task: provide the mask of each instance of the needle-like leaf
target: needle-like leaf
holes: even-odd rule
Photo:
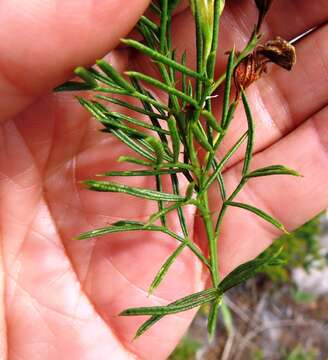
[[[241,208],[249,211],[257,215],[263,219],[270,223],[279,229],[286,233],[288,233],[288,232],[285,228],[282,223],[281,223],[276,219],[266,213],[262,210],[250,205],[236,202],[227,201],[225,204],[229,206],[231,206]]]
[[[198,102],[191,97],[173,87],[169,86],[162,82],[156,79],[141,73],[132,71],[125,72],[129,77],[134,78],[138,80],[143,81],[168,93],[178,97],[190,104],[197,109],[199,106]]]
[[[146,55],[157,61],[169,66],[178,71],[188,76],[192,77],[196,79],[200,79],[204,81],[208,81],[206,77],[185,66],[154,50],[148,47],[137,41],[130,39],[123,39],[122,41],[124,44],[134,48]]]
[[[186,247],[187,243],[182,243],[171,255],[165,262],[160,269],[153,281],[149,289],[148,293],[151,295],[160,284],[169,270],[172,265],[179,255],[181,254],[185,247]]]
[[[146,331],[151,327],[154,325],[164,317],[164,315],[154,315],[140,326],[136,333],[135,338],[139,337]],[[185,298],[180,299],[170,304],[171,305],[179,305],[190,302],[194,299],[196,299],[200,296],[198,292],[194,294],[189,296]],[[216,291],[216,289],[209,289],[201,292],[201,296],[206,296],[210,293],[212,293]]]
[[[217,289],[211,289],[209,290],[200,292],[196,294],[191,295],[184,298],[178,303],[173,303],[166,306],[143,307],[137,308],[131,308],[124,311],[119,315],[124,316],[131,316],[154,315],[165,315],[172,314],[188,310],[209,302],[215,299],[219,295]]]
[[[163,175],[174,174],[179,173],[183,171],[182,169],[165,169],[161,170],[142,170],[122,171],[110,171],[103,174],[99,174],[98,176],[107,177],[112,177],[110,176],[117,177],[121,176],[124,177],[135,177],[142,176],[140,177],[149,176]]]
[[[241,94],[244,107],[248,125],[248,141],[245,155],[243,168],[242,173],[245,176],[248,172],[250,165],[253,153],[254,141],[254,129],[255,125],[249,105],[244,91],[242,90],[241,89]]]
[[[235,53],[234,49],[230,52],[227,65],[226,76],[226,80],[224,96],[222,114],[221,125],[222,123],[222,128],[226,128],[227,118],[229,110],[230,97],[231,91],[231,83],[233,71],[235,57]]]
[[[158,201],[161,200],[171,202],[184,201],[184,197],[172,194],[151,190],[149,189],[137,188],[111,182],[99,181],[92,180],[82,181],[90,190],[102,192],[110,192],[123,193],[137,197],[145,199]]]
[[[109,102],[123,107],[141,114],[148,115],[148,116],[160,119],[167,119],[167,116],[160,113],[156,113],[152,111],[148,111],[143,108],[134,105],[128,102],[115,98],[103,95],[96,95],[95,98],[102,100],[108,101]]]
[[[83,67],[80,66],[75,69],[75,74],[85,81],[90,87],[96,88],[97,86],[97,82],[94,77],[92,73],[87,69]]]
[[[54,89],[54,92],[75,91],[85,91],[94,89],[94,86],[84,82],[69,81],[59,86]]]
[[[202,192],[206,191],[216,179],[219,175],[225,165],[236,152],[242,144],[246,139],[248,134],[246,131],[237,142],[227,153],[224,157],[219,163],[216,167],[214,171],[207,181],[202,189]]]
[[[298,172],[292,169],[286,167],[282,165],[273,165],[271,166],[270,166],[258,169],[251,172],[246,175],[245,174],[245,178],[251,178],[267,176],[276,175],[286,175],[297,176],[301,176]]]
[[[252,260],[241,265],[234,270],[223,279],[220,283],[218,287],[219,292],[223,294],[224,293],[233,287],[238,285],[244,282],[252,277],[267,264],[271,264],[276,257],[282,252],[280,248],[276,253],[269,257],[259,257],[254,260]]]

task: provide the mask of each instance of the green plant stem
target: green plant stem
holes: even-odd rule
[[[208,202],[208,193],[206,192],[199,196],[199,200],[202,206],[202,217],[204,224],[206,232],[208,242],[209,246],[209,250],[210,266],[212,279],[213,287],[217,287],[219,283],[218,259],[217,242],[217,237],[213,230],[213,222]]]

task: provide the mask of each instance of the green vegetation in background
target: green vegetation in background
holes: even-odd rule
[[[193,360],[195,356],[196,351],[200,348],[200,344],[196,341],[187,336],[182,339],[182,340],[171,356],[170,355],[169,360]]]
[[[280,258],[286,263],[284,264],[276,266],[264,267],[261,272],[269,276],[270,279],[274,281],[290,281],[290,270],[295,268],[300,267],[308,271],[313,267],[323,265],[327,263],[326,256],[320,253],[320,245],[318,241],[318,238],[321,232],[320,220],[322,215],[320,214],[293,232],[289,235],[285,235],[276,240],[265,252],[269,256],[271,252],[275,253],[279,248],[283,247]]]

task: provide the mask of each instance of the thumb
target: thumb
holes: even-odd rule
[[[2,0],[0,7],[0,21],[1,25],[0,40],[0,121],[8,118],[20,112],[44,92],[48,91],[68,78],[74,68],[78,65],[92,63],[95,59],[103,56],[117,45],[120,38],[127,34],[133,27],[149,3],[149,0],[74,0],[70,1],[60,0]]]

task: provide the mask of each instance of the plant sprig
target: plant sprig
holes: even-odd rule
[[[219,274],[219,260],[218,247],[224,215],[230,206],[251,212],[281,230],[286,231],[283,225],[270,215],[252,205],[236,202],[235,198],[247,182],[259,177],[274,175],[285,175],[300,176],[297,172],[281,165],[268,166],[260,169],[251,170],[255,136],[255,124],[245,90],[248,85],[240,83],[242,67],[246,61],[254,61],[252,82],[259,77],[264,65],[257,57],[256,48],[260,39],[259,29],[269,5],[260,11],[258,23],[244,50],[238,52],[234,49],[230,50],[225,72],[216,79],[215,71],[221,15],[225,5],[224,0],[191,0],[190,4],[195,21],[196,69],[187,66],[187,54],[178,55],[172,44],[172,15],[179,1],[154,0],[149,8],[154,12],[155,21],[143,15],[136,26],[143,40],[123,39],[125,45],[145,56],[157,68],[159,77],[153,77],[137,71],[128,71],[122,75],[110,64],[104,60],[97,61],[96,66],[91,68],[78,67],[75,72],[81,81],[70,81],[58,87],[56,91],[89,91],[94,95],[92,100],[78,97],[79,101],[103,127],[102,131],[116,137],[133,152],[134,156],[121,155],[118,161],[137,165],[136,169],[123,171],[109,171],[99,175],[103,177],[154,177],[156,190],[129,186],[106,180],[87,180],[82,183],[90,190],[101,192],[112,192],[157,202],[158,210],[144,223],[125,220],[81,234],[77,239],[82,240],[106,235],[133,231],[162,232],[180,244],[161,266],[149,288],[149,293],[153,293],[165,278],[171,267],[185,249],[192,251],[208,270],[212,280],[212,288],[185,297],[165,306],[134,308],[123,311],[120,315],[127,316],[150,315],[149,319],[137,331],[136,336],[140,336],[164,316],[194,308],[206,303],[211,303],[208,325],[208,330],[211,337],[215,332],[218,313],[223,295],[226,291],[251,277],[262,267],[274,262],[276,255],[269,258],[260,257],[238,267],[221,281]],[[217,154],[233,120],[236,108],[241,102],[243,106],[248,129],[221,159],[217,159]],[[222,174],[225,166],[244,142],[247,142],[240,182],[234,191],[229,195]],[[190,236],[185,213],[186,205],[195,207],[203,222],[208,244],[208,255],[201,250]],[[209,203],[209,194],[214,182],[218,182],[220,190],[217,201],[221,206],[218,217],[214,218]],[[225,83],[222,113],[220,117],[211,110],[214,92]],[[172,229],[167,216],[172,213],[177,214],[181,232]],[[111,110],[111,103],[129,109],[129,115]],[[163,177],[170,177],[171,191],[163,191]],[[160,98],[154,97],[151,86],[160,90],[167,95]],[[181,193],[181,180],[189,184],[185,193]],[[237,96],[231,101],[235,81]],[[126,96],[135,99],[134,105],[127,101]],[[117,95],[123,95],[125,100],[118,98]],[[260,10],[261,1],[256,1]],[[236,71],[239,77],[236,81]]]

